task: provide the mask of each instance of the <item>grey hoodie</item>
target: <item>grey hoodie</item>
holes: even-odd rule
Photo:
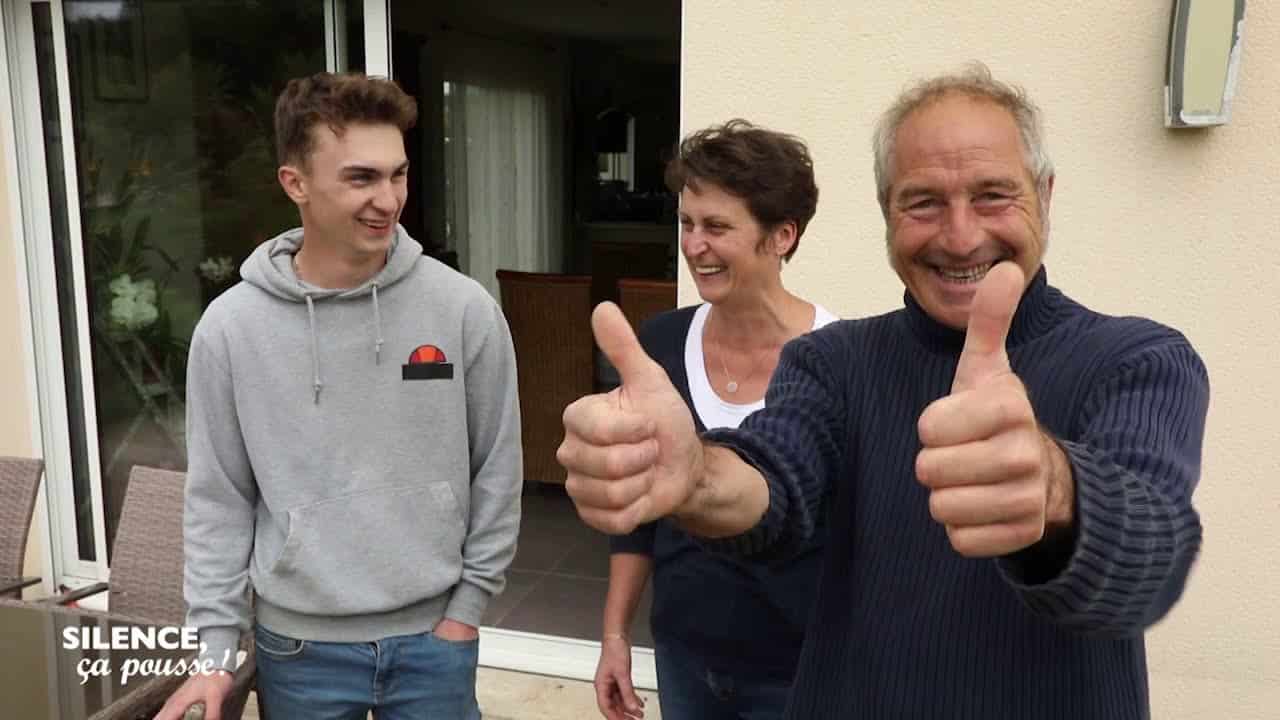
[[[300,640],[355,642],[429,631],[443,616],[477,626],[491,596],[502,589],[518,533],[522,463],[515,362],[509,330],[498,305],[478,283],[423,255],[421,247],[398,226],[386,266],[373,278],[354,290],[322,290],[301,283],[291,262],[302,241],[302,229],[288,231],[258,247],[241,268],[242,280],[211,303],[196,327],[190,349],[187,390],[188,460],[185,518],[185,593],[189,608],[187,624],[199,628],[204,657],[223,665],[251,621],[250,587],[258,623]]]

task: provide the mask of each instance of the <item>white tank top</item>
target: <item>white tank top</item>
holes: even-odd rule
[[[685,350],[686,374],[694,410],[707,429],[727,427],[736,429],[747,416],[765,406],[764,399],[748,404],[729,403],[715,393],[707,376],[702,339],[705,324],[711,305],[704,303],[696,309],[686,337]],[[811,330],[815,330],[840,319],[820,305],[815,304],[815,318]]]

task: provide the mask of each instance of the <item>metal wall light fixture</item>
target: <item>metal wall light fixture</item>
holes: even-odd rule
[[[1227,124],[1240,67],[1242,33],[1246,0],[1173,0],[1165,90],[1165,126],[1172,128],[1193,128]]]

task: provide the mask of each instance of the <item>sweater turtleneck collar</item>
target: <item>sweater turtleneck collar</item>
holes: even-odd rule
[[[1023,294],[1013,319],[1006,347],[1013,348],[1043,335],[1053,327],[1061,297],[1057,290],[1047,285],[1047,273],[1042,264]],[[949,353],[962,351],[966,332],[945,325],[932,318],[908,291],[904,291],[905,318],[912,333],[930,350]]]

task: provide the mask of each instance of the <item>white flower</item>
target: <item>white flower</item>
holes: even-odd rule
[[[121,328],[132,331],[138,331],[150,326],[158,319],[158,311],[154,304],[147,303],[133,297],[116,297],[112,302],[110,308],[110,317],[112,322]]]
[[[227,256],[219,256],[205,259],[198,266],[201,275],[212,283],[220,284],[230,279],[236,270],[231,258]]]
[[[130,275],[126,274],[121,274],[111,281],[109,288],[112,293],[117,296],[132,296],[133,292],[133,283]]]
[[[110,283],[109,288],[115,297],[111,301],[109,315],[111,322],[118,327],[132,331],[146,329],[157,321],[159,313],[156,305],[157,293],[154,281],[148,278],[135,283],[128,274],[121,274]]]
[[[154,280],[148,278],[138,282],[134,283],[135,293],[135,299],[140,303],[154,305],[157,298],[157,293]]]

